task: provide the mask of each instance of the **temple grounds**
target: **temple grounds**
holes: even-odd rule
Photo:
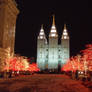
[[[76,80],[72,80],[69,76],[62,74],[63,75],[59,74],[34,74],[32,75],[23,75],[12,78],[0,78],[0,92],[92,92],[89,89],[82,84],[82,81]]]

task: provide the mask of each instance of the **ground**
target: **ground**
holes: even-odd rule
[[[57,74],[33,74],[35,75],[31,75],[19,76],[15,78],[4,79],[0,79],[0,92],[91,92],[90,90],[83,85],[82,85],[81,81],[72,80],[72,79],[65,75]]]

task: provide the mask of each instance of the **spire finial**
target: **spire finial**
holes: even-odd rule
[[[64,29],[66,29],[66,24],[64,24]]]
[[[53,24],[55,27],[55,15],[53,13]]]
[[[41,26],[41,29],[43,29],[43,23]]]

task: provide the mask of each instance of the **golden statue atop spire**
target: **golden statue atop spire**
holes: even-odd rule
[[[64,24],[64,29],[66,29],[66,24]]]
[[[41,26],[41,29],[43,29],[43,23]]]
[[[55,26],[55,15],[53,13],[53,24],[51,24]]]

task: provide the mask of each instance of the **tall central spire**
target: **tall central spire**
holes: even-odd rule
[[[55,26],[55,15],[53,13],[53,24],[51,25]]]
[[[55,15],[53,15],[52,27],[51,28],[50,32],[49,37],[58,37],[57,32],[55,25]]]

